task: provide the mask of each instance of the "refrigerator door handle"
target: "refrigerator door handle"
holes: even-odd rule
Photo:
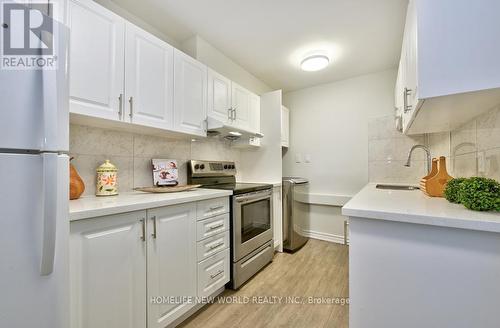
[[[58,139],[58,134],[59,130],[58,123],[58,113],[57,90],[57,76],[55,70],[47,69],[42,69],[43,89],[43,132],[41,150],[59,150]]]
[[[54,268],[56,236],[56,228],[58,208],[58,155],[54,153],[44,153],[41,154],[43,161],[43,224],[40,272],[42,276],[46,276],[52,273]]]

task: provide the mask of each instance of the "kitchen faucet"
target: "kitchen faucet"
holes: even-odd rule
[[[415,145],[409,150],[407,161],[405,165],[406,167],[410,167],[411,165],[411,158],[412,154],[415,149],[419,148],[425,151],[426,152],[427,160],[427,172],[430,173],[431,171],[431,155],[430,151],[426,146],[422,145]]]

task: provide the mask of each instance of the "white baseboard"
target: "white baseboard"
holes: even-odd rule
[[[283,252],[283,250],[281,242],[279,240],[275,240],[274,243],[274,247],[275,251],[279,252]]]
[[[302,230],[303,235],[313,239],[316,239],[331,242],[340,244],[344,244],[344,237],[343,235],[339,235],[322,232],[307,230]],[[349,239],[346,241],[349,242]]]

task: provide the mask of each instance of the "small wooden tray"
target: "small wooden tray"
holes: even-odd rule
[[[201,185],[178,185],[176,186],[155,187],[142,187],[134,188],[135,191],[139,191],[151,193],[169,193],[186,191],[201,187]]]

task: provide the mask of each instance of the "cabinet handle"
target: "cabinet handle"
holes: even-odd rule
[[[132,95],[129,99],[129,103],[130,109],[129,117],[132,118],[133,116],[133,99]]]
[[[152,236],[155,240],[157,237],[157,223],[156,216],[154,216],[152,217],[153,223],[153,231]]]
[[[233,109],[232,108],[228,108],[228,120],[232,120],[232,113]]]
[[[237,118],[237,112],[236,111],[237,107],[234,107],[232,111],[233,111],[233,120],[236,120]]]
[[[406,113],[412,110],[412,106],[410,105],[408,105],[408,96],[411,94],[412,90],[407,88],[404,88],[404,113]]]
[[[146,223],[144,218],[140,220],[142,227],[142,232],[141,239],[144,243],[146,240]]]
[[[209,230],[214,230],[224,226],[223,222],[222,224],[217,225],[209,227]]]
[[[219,205],[221,206],[216,206],[210,207],[210,210],[213,211],[218,210],[224,208],[224,205]]]
[[[218,244],[210,246],[209,245],[210,250],[212,250],[224,245],[224,243],[218,243]]]
[[[219,270],[217,273],[210,276],[211,278],[212,279],[213,279],[218,276],[224,273],[224,272],[223,270]]]
[[[120,94],[118,98],[119,102],[119,112],[118,110],[119,119],[123,118],[122,117],[123,111],[123,94]]]

